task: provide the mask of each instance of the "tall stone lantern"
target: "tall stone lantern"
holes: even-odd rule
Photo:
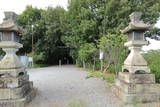
[[[143,57],[140,52],[142,46],[148,44],[144,37],[144,32],[150,28],[152,28],[152,25],[150,25],[146,24],[141,21],[140,20],[142,13],[138,12],[134,12],[130,15],[130,19],[131,21],[127,27],[123,30],[122,29],[122,33],[128,34],[128,42],[125,43],[125,46],[127,46],[131,52],[130,53],[124,63],[124,65],[122,68],[122,72],[119,72],[118,77],[118,78],[116,81],[116,85],[113,89],[117,96],[121,98],[124,102],[129,103],[139,103],[144,102],[159,101],[160,99],[160,84],[156,84],[155,79],[155,75],[150,73],[150,70],[148,66],[147,67],[147,63]]]
[[[143,57],[140,52],[143,45],[147,45],[148,43],[149,42],[145,41],[144,32],[153,26],[151,25],[144,24],[141,20],[140,22],[140,20],[142,13],[138,12],[135,12],[131,14],[130,17],[131,22],[130,22],[128,27],[126,27],[123,31],[122,29],[122,33],[128,34],[128,42],[124,44],[126,45],[124,46],[127,46],[131,52],[130,53],[126,60],[125,60],[124,64],[123,69],[130,72],[131,73],[135,73],[139,71],[143,71],[147,73],[151,72],[150,71],[150,70],[147,65],[147,63]]]
[[[16,53],[19,49],[23,47],[23,45],[19,43],[19,36],[22,30],[21,27],[18,26],[16,22],[17,15],[13,12],[5,12],[5,17],[2,24],[0,24],[0,46],[3,50],[6,53],[4,57],[0,62],[0,107],[24,107],[26,103],[30,101],[35,95],[35,91],[33,87],[33,83],[29,81],[29,76],[28,76],[24,66],[23,65],[16,54]]]

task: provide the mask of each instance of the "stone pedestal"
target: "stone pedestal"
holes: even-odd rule
[[[159,101],[160,97],[160,84],[156,84],[155,81],[155,75],[153,74],[137,74],[126,72],[119,72],[119,75],[117,80],[116,81],[116,85],[113,89],[113,90],[117,96],[121,99],[126,103],[130,103],[132,104],[137,103],[150,102],[155,101]]]

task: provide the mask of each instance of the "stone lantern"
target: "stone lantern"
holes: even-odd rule
[[[117,96],[121,98],[125,103],[134,103],[132,104],[144,102],[159,101],[160,99],[160,84],[157,84],[155,81],[155,75],[150,73],[150,70],[148,66],[147,67],[147,63],[143,57],[140,52],[142,46],[148,44],[148,43],[144,38],[144,32],[150,28],[152,28],[152,25],[150,25],[146,24],[141,21],[140,20],[142,13],[138,12],[134,12],[130,15],[130,19],[131,21],[128,26],[123,31],[122,29],[122,33],[128,34],[128,42],[125,43],[125,46],[127,46],[131,52],[130,53],[124,63],[124,65],[122,68],[122,72],[119,72],[118,77],[118,78],[116,81],[116,85],[113,89],[113,90]]]
[[[29,102],[35,95],[35,91],[33,87],[33,83],[29,81],[29,76],[28,76],[26,71],[25,68],[16,54],[16,53],[19,49],[23,47],[23,45],[19,43],[19,36],[22,30],[21,27],[18,26],[16,22],[17,15],[13,12],[5,12],[5,17],[2,24],[0,24],[0,46],[3,50],[6,53],[4,57],[0,62],[0,106],[9,107],[24,107],[25,105],[25,103]]]
[[[147,67],[147,63],[143,57],[140,52],[143,45],[149,44],[147,43],[149,42],[145,41],[144,34],[145,31],[152,27],[152,25],[149,25],[145,24],[141,21],[140,20],[142,13],[138,12],[135,12],[131,14],[130,17],[131,22],[130,22],[128,27],[126,27],[123,31],[122,29],[122,33],[128,34],[128,42],[124,44],[126,45],[124,46],[127,46],[131,52],[130,53],[126,60],[125,60],[123,68],[123,71],[127,71],[131,73],[135,73],[139,71],[143,71],[147,73],[151,72],[149,71],[151,70]]]

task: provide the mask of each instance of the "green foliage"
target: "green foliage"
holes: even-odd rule
[[[54,45],[56,42],[57,41],[60,39],[63,34],[63,20],[62,20],[64,16],[65,12],[65,10],[64,9],[60,7],[54,8],[49,7],[47,10],[48,11],[43,12],[42,16],[42,20],[44,20],[46,28],[46,30],[45,34],[46,34],[44,39],[46,39],[47,44],[45,45],[49,44],[47,45]]]
[[[81,99],[72,99],[74,100],[70,101],[67,107],[86,107],[86,103],[87,105],[86,101],[85,101]]]
[[[151,70],[151,73],[154,73],[156,77],[156,82],[160,83],[160,70],[159,69],[160,65],[159,67],[160,63],[160,50],[156,50],[158,51],[150,51],[147,53],[143,54],[148,63],[149,66]]]
[[[43,11],[43,10],[36,8],[31,7],[33,6],[27,6],[25,11],[18,17],[18,22],[21,26],[25,27],[27,25],[31,25],[32,23],[36,23],[37,21],[41,19],[41,11]]]
[[[90,78],[96,77],[97,78],[102,78],[100,79],[107,81],[105,82],[113,83],[114,82],[116,77],[115,74],[108,74],[110,73],[105,74],[101,72],[93,72],[86,77],[87,79]]]
[[[23,27],[24,31],[22,34],[21,39],[22,44],[23,42],[23,48],[19,51],[22,53],[30,53],[32,50],[32,34],[34,37],[34,45],[38,40],[38,39],[42,37],[44,31],[43,26],[38,25],[40,24],[41,14],[43,10],[35,8],[34,8],[31,6],[27,6],[25,11],[20,15],[19,15],[17,20],[19,24],[19,25]],[[34,29],[33,27],[34,25]],[[38,29],[40,30],[37,30]]]
[[[93,59],[93,58],[95,55],[96,50],[97,50],[95,46],[94,45],[94,44],[89,43],[91,44],[88,43],[86,43],[82,45],[79,50],[78,54],[79,58],[85,61],[89,61],[89,60]]]
[[[150,37],[150,38],[159,40],[160,38],[160,28],[152,28],[154,29],[150,29],[150,31],[146,32],[145,35],[146,37]]]
[[[57,53],[57,51],[63,54],[66,54],[57,48],[57,44],[64,45],[62,44],[61,43],[61,37],[63,36],[64,32],[63,28],[64,22],[63,24],[66,11],[63,8],[59,7],[54,8],[50,7],[47,8],[47,10],[44,10],[31,7],[33,6],[28,6],[24,12],[18,17],[18,23],[23,27],[24,31],[21,38],[21,41],[24,46],[24,48],[19,51],[22,53],[31,53],[32,51],[32,35],[33,37],[33,51],[34,55],[33,56],[36,63],[41,63],[54,64],[58,62],[58,56],[55,56],[55,53]]]
[[[79,48],[84,45],[82,44],[88,43],[92,43],[96,44],[97,39],[98,40],[105,35],[115,34],[118,35],[120,34],[120,30],[127,26],[129,22],[129,16],[132,12],[137,11],[141,11],[143,14],[142,19],[144,22],[153,24],[156,23],[160,15],[160,1],[154,0],[148,0],[150,1],[142,0],[91,0],[69,0],[68,13],[67,11],[66,18],[65,30],[66,29],[64,40],[68,47],[69,46],[75,47],[75,48],[74,52],[72,52],[72,57],[78,60],[79,60],[78,54]],[[124,60],[128,51],[126,51],[126,49],[127,48],[123,49],[124,47],[119,48],[118,46],[116,49],[117,44],[119,44],[119,42],[115,41],[116,38],[118,41],[119,39],[120,38],[116,37],[112,40],[114,41],[115,49],[114,48],[110,54],[118,54],[117,57],[116,57],[110,58],[115,60],[110,62],[115,64],[120,62],[121,63],[116,66],[120,66]],[[126,53],[124,54],[120,54],[113,51],[117,50],[118,48],[118,52],[122,49],[122,51],[125,51],[120,53]],[[121,47],[124,42],[123,42],[120,45]],[[107,48],[107,44],[103,46],[105,47],[106,46]],[[153,33],[157,34],[157,31]],[[118,57],[118,59],[116,63],[117,58]],[[104,42],[106,42],[105,39]],[[113,55],[111,56],[117,56]],[[110,42],[112,41],[111,39]],[[110,46],[109,44],[108,47]]]
[[[43,64],[40,62],[44,62],[45,60],[45,56],[43,52],[39,53],[41,54],[36,54],[32,53],[28,54],[28,56],[33,57],[34,62],[39,64]]]
[[[77,63],[76,64],[81,67],[82,66],[88,68],[93,68],[93,64],[95,66],[96,57],[97,53],[97,49],[95,45],[92,43],[86,43],[82,45],[79,50],[78,53]]]
[[[117,72],[121,70],[120,68],[123,63],[124,59],[128,53],[128,51],[123,45],[126,40],[125,36],[120,35],[120,30],[127,26],[129,22],[129,14],[135,11],[140,11],[143,13],[142,20],[147,23],[155,24],[160,16],[160,0],[147,0],[149,1],[143,0],[69,0],[68,10],[67,11],[60,7],[53,8],[49,6],[46,10],[34,8],[31,6],[27,6],[26,10],[18,17],[18,21],[20,25],[24,28],[24,32],[22,35],[21,41],[25,47],[19,52],[24,53],[31,53],[32,45],[32,35],[33,37],[33,51],[36,56],[37,62],[54,64],[60,57],[64,57],[66,53],[65,51],[58,48],[57,45],[63,42],[65,45],[73,49],[69,52],[71,57],[75,59],[81,66],[84,59],[87,67],[88,65],[90,69],[92,65],[99,66],[98,60],[98,53],[97,44],[99,49],[104,51],[107,55],[104,61],[106,69],[112,72]],[[145,35],[149,36],[153,34],[159,34],[159,30],[154,30]],[[96,61],[98,64],[95,64]]]
[[[83,35],[84,35],[80,28],[81,24],[83,24],[84,21],[90,21],[94,22],[94,29],[96,29],[97,30],[92,30],[94,32],[89,32],[90,36],[92,33],[92,38],[96,38],[102,34],[115,33],[119,33],[120,31],[120,29],[122,29],[128,24],[129,20],[129,14],[130,14],[134,11],[139,11],[143,12],[143,17],[142,19],[147,23],[152,23],[152,24],[156,23],[156,22],[160,15],[159,10],[160,12],[160,1],[156,0],[148,0],[150,1],[142,0],[116,0],[118,1],[112,0],[70,0],[69,5],[69,16],[72,21],[70,24],[72,25],[75,24],[73,28],[70,28],[74,30],[73,33],[77,33],[81,35],[82,37],[83,39]],[[87,33],[84,34],[87,35]]]
[[[125,46],[124,48],[124,44],[127,40],[127,36],[126,35],[122,35],[108,34],[110,35],[106,35],[102,37],[101,38],[98,42],[99,46],[99,49],[105,53],[104,64],[105,66],[105,70],[111,72],[119,72],[121,70],[121,66],[122,66],[125,59],[128,54],[128,50]]]

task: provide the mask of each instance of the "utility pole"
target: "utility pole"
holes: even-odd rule
[[[32,54],[34,51],[34,47],[33,46],[34,42],[33,31],[34,25],[30,26],[32,27]]]

